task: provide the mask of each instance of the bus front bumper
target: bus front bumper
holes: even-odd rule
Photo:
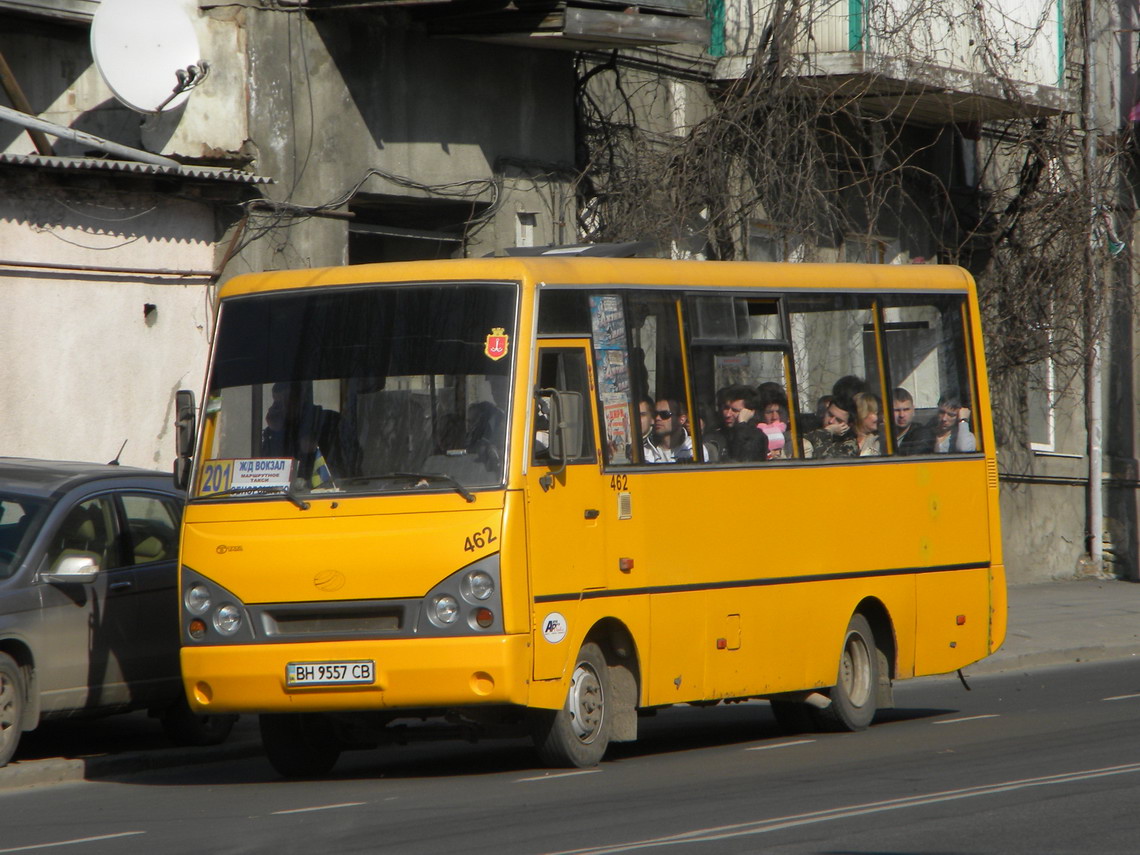
[[[473,705],[527,704],[530,672],[529,637],[524,635],[486,637],[432,638],[193,647],[184,645],[181,652],[182,677],[191,708],[203,714],[228,713],[322,712],[444,708]],[[290,665],[327,665],[331,663],[372,663],[374,676],[370,684],[288,686],[285,679]]]

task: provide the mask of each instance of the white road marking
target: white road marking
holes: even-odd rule
[[[814,743],[816,740],[808,739],[791,741],[768,745],[756,746],[743,749],[747,751],[757,751],[770,750]]]
[[[22,852],[63,846],[102,841],[146,834],[143,830],[126,832],[53,842],[0,849],[0,853],[9,853]]]
[[[588,769],[569,772],[544,775],[519,779],[515,781],[517,783],[543,781],[568,777],[592,774],[602,771],[599,769]]]
[[[1104,701],[1114,701],[1132,699],[1140,698],[1140,693],[1133,693],[1124,695],[1109,697],[1102,699]]]
[[[1117,775],[1140,773],[1140,762],[1122,765],[1004,782],[887,800],[745,823],[700,829],[669,836],[606,846],[560,851],[546,855],[607,855],[696,842],[706,842],[750,836],[819,823],[982,796],[988,796],[1030,788],[1072,783]]]
[[[319,811],[336,809],[349,807],[362,806],[366,804],[365,802],[353,802],[351,803],[343,803],[284,810],[274,811],[269,815],[282,815],[302,813]]]
[[[942,720],[934,721],[933,724],[939,725],[959,723],[991,718],[1000,717],[1000,714],[982,714],[979,715],[964,717],[956,719]]]

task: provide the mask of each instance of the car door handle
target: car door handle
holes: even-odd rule
[[[133,585],[132,580],[120,580],[109,583],[109,591],[118,591],[130,589]]]

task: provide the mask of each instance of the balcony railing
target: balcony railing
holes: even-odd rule
[[[1061,0],[1000,0],[984,4],[971,0],[824,0],[799,6],[786,54],[794,59],[788,70],[808,82],[849,95],[857,92],[886,99],[883,106],[903,103],[929,121],[973,121],[1012,115],[1064,113],[1073,106],[1064,86],[1064,36]],[[751,66],[752,57],[771,23],[776,4],[769,0],[726,0],[725,55],[719,70],[723,78],[739,77]]]

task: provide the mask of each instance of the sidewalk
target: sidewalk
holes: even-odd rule
[[[1121,581],[1105,581],[1090,578],[1012,586],[1008,589],[1009,610],[1007,638],[996,654],[963,670],[969,676],[1097,660],[1140,657],[1140,584]]]
[[[1001,649],[988,659],[963,669],[966,677],[1089,661],[1140,657],[1140,583],[1086,579],[1014,586],[1009,589],[1009,621],[1007,637]],[[110,732],[103,737],[103,751],[82,757],[31,757],[0,769],[0,791],[120,775],[143,770],[248,758],[262,755],[255,716],[243,716],[228,742],[221,746],[206,748],[166,748],[152,725],[120,715],[91,723]]]

